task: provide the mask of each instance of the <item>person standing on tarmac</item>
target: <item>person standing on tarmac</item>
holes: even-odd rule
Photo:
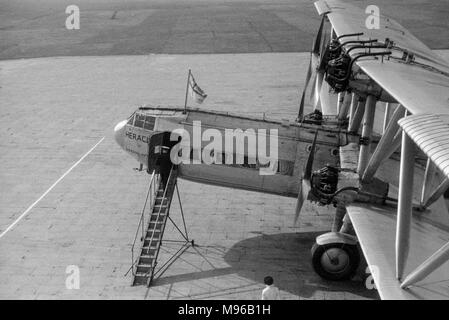
[[[261,300],[280,300],[280,296],[278,288],[274,286],[274,281],[272,277],[271,276],[267,276],[264,278],[264,282],[266,286],[263,290]]]

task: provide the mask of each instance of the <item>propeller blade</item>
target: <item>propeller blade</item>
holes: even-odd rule
[[[316,149],[316,142],[318,133],[318,129],[315,133],[314,139],[309,154],[304,172],[303,179],[311,181],[310,180],[312,172],[314,157]]]
[[[308,69],[306,74],[305,87],[307,87],[307,86],[310,81],[312,73],[312,54],[311,52],[310,56]]]
[[[325,66],[325,62],[323,62],[323,58],[326,51],[326,48],[328,41],[327,39],[328,37],[327,33],[324,33],[324,36],[321,43],[320,42],[319,55],[319,59],[317,69],[317,76],[315,84],[315,90],[313,95],[314,97],[313,102],[314,110],[318,109],[318,104],[320,101],[321,88],[323,83],[324,78]]]
[[[314,110],[316,110],[320,101],[320,97],[321,89],[324,77],[324,73],[320,72],[317,72],[317,73],[313,95],[313,102]]]
[[[322,114],[328,116],[338,116],[337,107],[336,95],[331,92],[331,89],[329,85],[326,81],[324,81],[321,88],[320,95],[320,103]]]
[[[298,114],[297,121],[301,121],[303,119],[304,111],[305,96],[312,74],[312,53],[310,57],[308,69],[306,75],[305,83],[301,99]]]
[[[309,101],[310,99],[310,101],[314,101],[315,91],[316,82],[317,78],[318,75],[316,71],[314,71],[312,83],[313,83],[313,87],[310,93]]]
[[[326,51],[326,47],[328,44],[328,34],[326,33],[325,32],[322,43],[320,45],[320,52],[319,50],[320,57],[320,65],[323,58]]]
[[[312,50],[313,53],[318,54],[320,50],[322,34],[323,30],[325,16],[323,15],[318,32],[315,38],[315,39]]]
[[[302,208],[303,204],[305,200],[302,190],[303,190],[302,181],[300,185],[300,191],[299,189],[298,196],[295,210],[294,225],[294,226],[296,225]]]
[[[295,210],[295,214],[294,225],[296,225],[301,211],[304,203],[307,199],[308,193],[309,193],[311,189],[310,185],[310,181],[303,179],[300,186],[301,189],[299,190],[298,197]]]
[[[304,203],[307,198],[309,193],[311,189],[311,184],[310,180],[311,176],[313,163],[314,159],[314,155],[316,150],[316,143],[318,131],[316,131],[312,145],[306,165],[304,170],[297,201],[295,210],[295,214],[294,225],[296,225],[300,213]]]
[[[299,110],[298,112],[297,121],[302,121],[304,114],[304,104],[306,88],[304,88],[301,99],[300,104]]]

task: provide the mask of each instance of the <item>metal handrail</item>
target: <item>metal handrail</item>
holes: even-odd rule
[[[134,250],[138,235],[141,228],[141,242],[144,240],[145,232],[144,228],[145,224],[145,211],[148,201],[149,196],[150,198],[150,211],[153,208],[155,200],[155,195],[157,191],[156,184],[157,184],[159,175],[153,171],[150,181],[146,197],[139,222],[131,249],[131,253],[132,257],[131,258],[132,262],[131,266],[132,274],[135,275],[134,266],[139,259],[134,260]]]

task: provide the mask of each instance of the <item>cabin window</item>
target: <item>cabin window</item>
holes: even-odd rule
[[[339,156],[339,149],[333,148],[334,149],[330,149],[330,151],[331,155],[336,157]]]
[[[217,159],[219,164],[229,165],[230,166],[235,167],[252,169],[257,170],[262,167],[267,167],[270,165],[264,165],[260,164],[257,160],[253,159],[251,159],[246,156],[243,157],[243,163],[241,164],[237,164],[236,161],[236,154],[230,155],[228,153],[228,157],[232,157],[233,161],[232,164],[227,164],[226,161],[226,153],[221,153],[221,159],[219,155],[218,159]]]
[[[243,164],[236,164],[236,155],[227,155],[233,157],[233,161],[230,165],[226,163],[226,153],[222,153],[218,155],[217,163],[215,164],[220,164],[240,168],[245,168],[249,169],[258,170],[262,168],[269,168],[271,163],[262,164],[258,161],[252,161],[246,156],[244,156],[244,160]],[[294,162],[286,160],[277,160],[277,169],[276,174],[292,176],[294,169]],[[201,160],[201,156],[199,154],[198,150],[194,150],[193,147],[190,152],[190,160]],[[180,149],[177,156],[182,157],[182,153]],[[215,152],[212,149],[210,156],[213,157]]]
[[[155,117],[151,116],[146,116],[145,119],[144,128],[148,130],[153,130],[155,125]]]
[[[254,169],[258,169],[259,167],[259,163],[254,159],[250,159],[246,156],[244,156],[244,160],[243,164],[241,164],[238,166],[245,168]]]
[[[255,163],[256,162],[252,160],[250,164],[249,158],[245,156],[244,159],[244,163],[242,164],[235,164],[235,157],[234,159],[234,163],[229,166],[258,170],[262,168],[266,168],[270,167],[270,162],[266,164],[263,164],[258,161]],[[286,160],[279,160],[277,164],[277,169],[276,174],[287,175],[291,176],[292,175],[293,175],[294,166],[294,162]],[[224,158],[224,153],[223,156]]]
[[[294,167],[294,162],[286,160],[279,160],[278,163],[277,173],[284,175],[289,175],[289,176],[293,175]]]
[[[134,126],[141,128],[145,127],[144,126],[145,118],[145,116],[140,114],[136,114],[135,119]]]

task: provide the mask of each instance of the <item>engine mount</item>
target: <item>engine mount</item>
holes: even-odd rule
[[[350,56],[344,53],[343,53],[337,58],[333,59],[328,62],[326,75],[325,79],[333,89],[337,92],[341,92],[346,90],[349,82],[349,74],[350,70],[351,60]]]
[[[313,172],[311,176],[311,201],[317,202],[321,205],[328,205],[332,203],[334,195],[337,190],[339,169],[330,165],[326,165],[326,166],[320,169]]]

